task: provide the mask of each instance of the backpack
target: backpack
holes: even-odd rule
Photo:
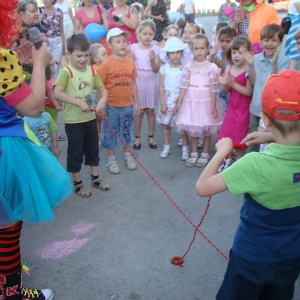
[[[291,26],[291,19],[289,15],[287,16],[286,17],[282,19],[281,26],[283,29],[285,34],[288,34],[289,31]]]

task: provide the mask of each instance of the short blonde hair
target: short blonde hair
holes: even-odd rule
[[[178,25],[174,24],[171,24],[166,27],[164,29],[162,34],[165,39],[167,36],[167,32],[172,29],[175,29],[178,33],[178,37],[179,35],[179,29]]]
[[[136,31],[137,36],[144,28],[149,27],[154,31],[155,34],[156,30],[156,26],[155,23],[151,20],[146,20],[142,22],[141,22],[139,26]]]
[[[101,44],[97,43],[95,43],[91,45],[89,51],[89,57],[90,65],[93,65],[95,63],[94,60],[94,59],[97,55],[97,53],[100,48],[104,48]]]

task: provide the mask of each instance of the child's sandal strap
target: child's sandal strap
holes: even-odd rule
[[[81,183],[73,186],[74,190],[74,193],[83,198],[86,198],[91,196],[93,194],[88,190],[87,190],[85,186]],[[79,187],[79,191],[78,189]]]

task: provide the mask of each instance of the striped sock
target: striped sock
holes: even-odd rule
[[[5,275],[10,275],[19,271],[21,267],[20,246],[20,237],[22,226],[22,222],[20,221],[11,227],[3,229],[0,229],[0,274]]]

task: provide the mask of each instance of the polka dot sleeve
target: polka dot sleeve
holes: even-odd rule
[[[9,105],[14,106],[22,101],[32,93],[31,89],[25,82],[24,84],[25,79],[25,75],[23,74],[22,67],[15,52],[1,48],[0,49],[0,94]]]

